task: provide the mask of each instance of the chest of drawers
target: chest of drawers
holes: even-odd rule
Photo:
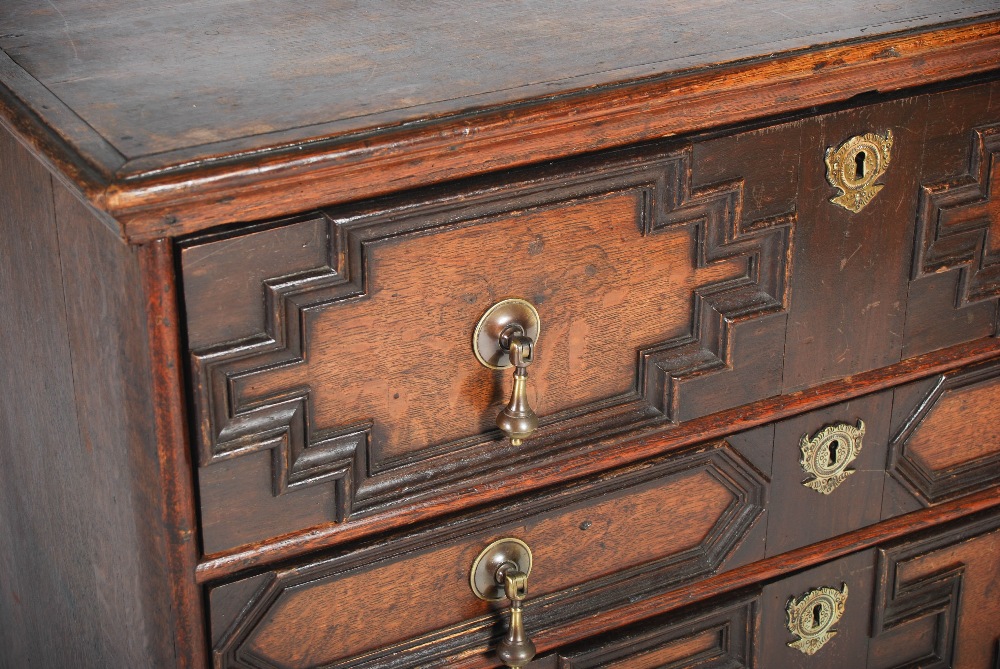
[[[994,3],[737,3],[512,4],[272,3],[196,0],[161,7],[63,2],[40,7],[16,0],[0,19],[0,303],[4,309],[0,505],[0,667],[170,667],[612,667],[996,667],[1000,657],[1000,346],[997,340],[1000,287],[1000,14]]]

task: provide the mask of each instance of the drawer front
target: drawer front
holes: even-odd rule
[[[937,376],[896,389],[894,395],[892,438],[890,445],[883,505],[883,517],[890,517],[952,499],[1000,484],[1000,362],[992,362]]]
[[[676,611],[549,651],[529,665],[530,669],[705,669],[709,667],[802,667],[849,667],[853,669],[901,669],[905,667],[987,669],[995,666],[1000,648],[1000,600],[994,593],[1000,585],[1000,514],[995,509],[991,514],[951,524],[916,538],[899,540],[878,549],[859,552],[765,584],[761,589],[723,596],[712,602]],[[834,634],[810,655],[795,646],[801,639],[790,630],[790,609],[797,612],[810,592],[831,587],[839,595],[845,588],[847,593],[841,618],[829,628]]]
[[[760,524],[766,481],[732,445],[723,442],[561,489],[543,497],[515,504],[484,517],[466,517],[426,532],[397,537],[352,552],[265,573],[211,589],[210,600],[213,640],[219,667],[420,667],[460,652],[486,651],[496,633],[499,605],[477,599],[470,586],[470,570],[479,552],[500,536],[522,539],[534,553],[524,614],[529,633],[571,621],[604,608],[623,605],[650,592],[689,582],[719,570],[761,558]]]
[[[761,601],[761,625],[758,640],[758,666],[794,669],[840,669],[846,667],[864,667],[867,659],[873,580],[873,551],[863,551],[820,565],[764,586]],[[830,624],[824,624],[831,612],[822,601],[843,604],[839,619],[834,612]]]
[[[774,426],[774,441],[767,522],[766,555],[772,556],[876,523],[881,519],[880,515],[892,403],[892,390],[859,398],[778,422]]]
[[[204,549],[211,554],[363,515],[529,467],[540,454],[569,453],[583,442],[628,429],[664,429],[690,419],[880,366],[935,349],[994,333],[999,282],[991,231],[996,224],[993,158],[1000,137],[997,83],[843,111],[725,137],[617,152],[261,226],[248,234],[203,236],[186,243],[181,254],[200,463],[199,480]],[[478,319],[493,303],[514,295],[534,303],[542,323],[526,394],[542,423],[525,448],[512,447],[495,428],[494,419],[510,395],[511,374],[479,365],[470,344]],[[895,137],[881,191],[858,213],[831,202],[839,192],[827,182],[825,153],[857,135],[890,132]]]
[[[531,669],[767,669],[777,667],[792,669],[839,668],[864,669],[867,661],[873,585],[873,553],[869,550],[840,558],[802,572],[770,582],[761,589],[718,598],[715,603],[708,603],[661,616],[629,627],[614,630],[548,653],[527,666]],[[800,621],[807,618],[805,631]]]
[[[528,669],[749,669],[756,666],[753,659],[759,626],[760,591],[754,593],[725,598],[725,602],[696,607],[662,616],[624,629],[618,629],[546,655],[528,665]]]
[[[910,667],[969,669],[993,668],[1000,659],[1000,512],[994,510],[989,516],[961,523],[914,540],[899,541],[878,551],[877,586],[868,667],[872,669],[899,669]]]
[[[209,588],[212,641],[218,667],[337,667],[399,669],[449,665],[455,658],[492,653],[507,622],[506,605],[478,600],[470,586],[470,572],[479,552],[501,536],[523,540],[534,553],[523,616],[528,634],[551,633],[600,612],[623,608],[656,593],[696,586],[699,579],[763,559],[781,504],[767,502],[768,477],[756,467],[764,462],[774,430],[769,427],[561,488],[484,514],[462,516],[438,526]],[[898,541],[876,551],[861,551],[765,584],[758,594],[723,598],[725,603],[672,614],[571,645],[542,656],[532,667],[804,667],[904,667],[916,658],[933,667],[958,652],[972,668],[997,638],[995,598],[999,513],[956,524],[914,540]],[[842,594],[845,586],[850,603],[828,639],[800,644],[790,621],[790,603],[812,612],[825,587]],[[857,492],[841,510],[870,505]],[[840,520],[826,527],[826,538],[846,529]]]

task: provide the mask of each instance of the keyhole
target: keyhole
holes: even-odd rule
[[[856,170],[855,178],[859,180],[865,178],[865,163],[866,155],[864,151],[861,151],[856,154],[855,158]]]
[[[833,440],[829,446],[829,459],[828,463],[832,468],[837,462],[838,456],[839,442],[838,440]]]
[[[816,604],[813,609],[813,622],[814,628],[819,628],[821,623],[821,615],[822,607],[820,604]]]

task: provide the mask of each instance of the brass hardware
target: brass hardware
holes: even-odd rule
[[[497,647],[497,655],[505,665],[514,669],[520,669],[535,656],[535,646],[525,632],[523,624],[523,602],[527,593],[527,579],[531,571],[532,561],[531,551],[524,542],[513,538],[504,538],[494,542],[484,549],[474,561],[470,574],[470,584],[475,595],[481,599],[495,601],[506,598],[510,600],[510,621],[507,633]]]
[[[791,597],[786,608],[788,630],[799,639],[786,645],[812,656],[825,645],[837,632],[831,628],[840,620],[844,612],[848,595],[848,585],[844,583],[841,591],[826,586],[807,592],[798,599]]]
[[[865,431],[865,423],[859,419],[857,427],[841,423],[827,427],[811,437],[804,435],[800,441],[801,458],[800,463],[803,470],[814,477],[803,482],[804,485],[824,494],[829,494],[841,484],[850,475],[856,470],[846,468],[860,452]]]
[[[473,347],[476,357],[484,365],[494,370],[515,366],[513,387],[510,400],[497,417],[497,426],[509,436],[512,445],[518,446],[538,427],[538,418],[529,405],[527,394],[528,367],[532,362],[540,328],[540,320],[534,306],[522,299],[511,298],[493,305],[480,319],[473,333]]]
[[[840,190],[841,194],[831,199],[831,202],[856,213],[865,207],[884,186],[875,182],[886,172],[890,162],[890,153],[893,142],[892,130],[887,130],[885,136],[870,133],[850,138],[835,150],[829,147],[826,152],[827,178],[829,183]]]

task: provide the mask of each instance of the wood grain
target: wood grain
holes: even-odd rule
[[[2,116],[54,164],[73,174],[90,200],[122,221],[126,238],[141,240],[186,233],[224,222],[254,220],[513,166],[837,102],[871,90],[892,91],[992,69],[1000,37],[993,4],[877,3],[849,0],[814,11],[789,2],[766,3],[755,9],[715,1],[710,8],[650,3],[629,12],[597,3],[527,8],[477,4],[455,13],[456,22],[434,30],[418,29],[437,14],[422,6],[389,13],[384,26],[400,25],[388,44],[379,42],[368,21],[376,10],[337,12],[337,29],[326,29],[328,16],[306,11],[284,12],[281,4],[228,16],[222,3],[192,0],[160,11],[111,3],[62,2],[58,13],[49,8],[32,11],[20,0],[6,16],[0,46],[53,91],[38,90],[21,76],[7,75]],[[509,35],[515,41],[476,39],[484,30]],[[760,23],[746,22],[747,11],[759,12]],[[580,39],[599,25],[600,39]],[[169,68],[183,50],[186,65]],[[117,147],[133,160],[122,166]],[[153,40],[148,35],[172,34],[175,39]],[[275,70],[278,54],[290,59]],[[96,138],[80,120],[99,130]],[[291,36],[288,20],[300,28]],[[245,29],[256,38],[240,40]],[[428,82],[415,91],[412,81]],[[618,32],[624,41],[606,39]]]
[[[746,217],[747,187],[739,177],[693,186],[693,147],[672,151],[637,149],[525,172],[428,199],[424,193],[281,221],[235,238],[224,233],[188,240],[181,253],[189,326],[194,338],[191,359],[200,462],[205,551],[214,552],[325,522],[342,522],[413,495],[562,447],[567,440],[644,422],[674,423],[774,394],[779,387],[790,237],[795,218],[782,192],[766,215]],[[495,427],[495,418],[510,394],[511,373],[482,367],[469,348],[479,316],[499,300],[513,295],[536,304],[543,324],[528,385],[531,404],[543,420],[530,449],[512,448]],[[728,376],[727,392],[719,392],[718,376]]]
[[[549,3],[545,5],[440,2],[430,6],[340,5],[277,2],[251,6],[244,2],[191,0],[173,6],[141,7],[122,1],[101,3],[61,0],[57,9],[11,0],[0,24],[0,47],[129,158],[324,124],[349,132],[443,114],[657,74],[665,68],[701,68],[729,59],[753,57],[779,44],[785,50],[990,14],[997,8],[991,3],[950,0],[891,5],[854,0],[829,3],[822,13],[787,1],[744,6],[736,17],[729,1],[714,0],[695,8],[686,3],[641,1],[620,6],[591,1]]]
[[[860,551],[884,542],[968,516],[970,524],[985,517],[995,517],[996,509],[1000,504],[1000,486],[956,501],[895,518],[864,529],[704,579],[693,586],[670,591],[647,598],[626,608],[608,609],[586,619],[541,632],[532,637],[541,653],[599,632],[606,631],[744,587],[756,585],[793,571],[799,570]],[[456,669],[477,669],[495,666],[495,659],[485,653],[466,653],[449,659],[446,666]],[[970,515],[982,511],[978,516]]]
[[[878,584],[868,665],[869,669],[890,669],[914,665],[931,666],[937,664],[962,669],[986,668],[993,659],[998,635],[997,619],[1000,614],[1000,600],[995,595],[1000,557],[1000,523],[995,515],[975,522],[965,523],[949,531],[938,531],[914,540],[897,542],[878,551]]]
[[[1000,444],[1000,381],[994,380],[958,391],[949,392],[931,408],[919,427],[910,437],[907,445],[908,451],[932,470],[943,470],[997,453]]]
[[[924,278],[911,276],[920,183],[968,165],[971,139],[988,134],[973,126],[999,112],[989,104],[996,84],[986,83],[941,93],[909,97],[718,136],[631,148],[261,224],[241,234],[227,230],[188,239],[181,252],[189,326],[205,552],[212,555],[336,523],[355,523],[364,515],[523,467],[540,458],[558,458],[576,442],[602,443],[605,435],[656,426],[670,433],[689,420],[897,362],[905,352],[952,345],[991,334],[996,301],[985,295],[974,317],[951,301],[924,301]],[[544,325],[528,390],[543,423],[524,449],[510,448],[492,424],[509,391],[510,375],[486,371],[468,352],[475,321],[494,301],[514,294],[537,303]],[[828,201],[836,192],[826,181],[825,151],[866,130],[892,131],[897,139],[883,190],[862,212],[853,213]],[[942,168],[923,158],[925,144],[947,158]],[[986,228],[975,218],[973,239],[981,240]]]
[[[93,660],[83,660],[83,666],[106,666],[119,656],[101,632],[101,613],[91,606],[103,597],[88,561],[95,548],[88,531],[65,512],[93,494],[79,474],[91,471],[77,422],[72,363],[50,177],[6,132],[0,138],[0,223],[5,234],[0,235],[0,302],[8,324],[0,341],[4,392],[0,394],[0,418],[4,431],[0,457],[0,534],[0,636],[4,669],[38,664],[56,667],[74,656],[76,646],[90,647]],[[136,658],[136,650],[125,645],[123,656]]]
[[[223,666],[243,666],[243,658],[285,667],[306,667],[338,661],[377,666],[394,656],[404,657],[408,666],[423,666],[457,647],[481,646],[493,635],[489,612],[495,610],[471,594],[467,573],[477,554],[496,537],[513,536],[525,541],[533,550],[531,617],[537,626],[579,616],[612,601],[625,601],[646,589],[688,581],[715,568],[732,553],[760,513],[766,483],[723,442],[668,458],[618,471],[515,503],[495,514],[474,514],[387,542],[379,542],[328,560],[308,561],[274,573],[248,600],[236,601],[227,593],[234,587],[246,597],[249,591],[239,582],[212,589],[212,607],[226,607],[218,620],[231,620],[226,611],[240,612],[216,646],[217,661]],[[434,595],[448,606],[425,607],[427,592],[414,584],[432,583]],[[400,616],[400,610],[422,611],[420,616]],[[372,636],[371,625],[377,625],[381,634]]]
[[[629,627],[618,629],[578,644],[571,645],[529,664],[527,669],[705,669],[727,667],[733,669],[748,669],[752,666],[759,611],[759,590],[730,595],[726,599],[690,608],[681,613],[660,616]]]
[[[512,475],[490,481],[468,480],[468,486],[456,492],[443,492],[433,498],[416,502],[406,508],[385,510],[343,525],[328,525],[295,535],[278,537],[243,548],[203,557],[197,569],[197,580],[203,582],[271,561],[338,544],[367,535],[382,533],[406,524],[423,521],[456,508],[492,503],[509,496],[511,488],[523,493],[539,489],[554,482],[593,473],[609,466],[633,462],[678,448],[754,427],[776,420],[926,377],[967,364],[1000,357],[1000,341],[990,338],[922,356],[891,366],[788,395],[771,398],[749,407],[743,407],[688,422],[668,432],[656,431],[644,434],[641,430],[587,445],[582,451],[587,457],[536,463],[529,473]]]
[[[182,373],[183,368],[180,335],[181,323],[175,277],[173,247],[169,241],[162,240],[140,248],[136,253],[146,311],[146,320],[152,381],[151,393],[154,406],[153,428],[157,447],[160,508],[154,511],[162,518],[166,585],[169,589],[177,668],[194,669],[206,663],[205,615],[201,589],[195,581],[194,574],[199,553],[193,465],[187,426]]]
[[[961,96],[933,96],[924,135],[914,254],[907,310],[903,351],[904,357],[952,345],[969,336],[988,336],[997,334],[998,314],[995,263],[988,249],[990,222],[974,211],[988,204],[991,144],[996,144],[995,130],[1000,107],[1000,84],[995,83],[988,87],[967,89]],[[950,121],[962,113],[968,120],[968,132],[957,132]],[[949,201],[945,194],[951,186],[964,198]]]
[[[1,138],[0,224],[3,228],[2,297],[9,327],[4,330],[2,420],[5,429],[0,444],[3,472],[0,618],[4,622],[0,665],[93,667],[163,665],[198,666],[205,654],[178,630],[178,618],[193,615],[192,551],[181,580],[187,584],[187,608],[177,605],[165,548],[175,527],[164,526],[150,350],[145,334],[145,304],[137,252],[127,246],[79,199],[55,180],[5,132]]]
[[[912,98],[818,117],[804,122],[801,158],[800,215],[811,224],[802,227],[794,249],[791,304],[786,339],[783,390],[795,390],[827,380],[899,361],[907,306],[909,256],[914,232],[912,223],[918,191],[913,166],[919,164],[923,149],[921,134],[929,111],[927,98]],[[828,201],[837,191],[828,185],[824,160],[825,152],[862,133],[891,131],[895,137],[889,169],[881,180],[886,185],[861,212],[853,213]]]
[[[773,460],[771,498],[775,502],[770,506],[768,521],[767,555],[771,556],[876,523],[881,519],[881,505],[891,417],[892,393],[888,391],[870,395],[776,423]],[[802,484],[812,477],[805,473],[800,463],[801,455],[800,440],[805,436],[811,437],[827,426],[839,423],[857,426],[859,419],[864,422],[866,430],[858,458],[847,467],[855,472],[827,496]]]
[[[990,418],[995,412],[997,392],[996,381],[1000,368],[994,364],[985,364],[943,375],[935,379],[898,388],[894,394],[893,438],[890,444],[883,510],[883,517],[935,503],[994,485],[1000,478],[1000,455]],[[982,404],[972,405],[972,400],[978,400]]]
[[[622,193],[509,216],[409,238],[395,237],[366,244],[366,299],[348,301],[306,313],[304,364],[292,364],[233,379],[233,400],[237,408],[259,404],[303,386],[311,388],[312,418],[317,429],[334,429],[372,422],[373,469],[379,470],[427,448],[496,429],[495,418],[509,398],[511,372],[486,369],[470,353],[469,341],[478,319],[487,308],[505,296],[524,297],[537,306],[543,327],[530,373],[529,400],[540,417],[551,420],[564,412],[632,393],[641,381],[636,378],[636,352],[690,332],[693,294],[698,287],[734,278],[742,271],[737,260],[696,269],[689,260],[694,241],[683,227],[644,237],[639,193]]]
[[[405,640],[487,612],[490,607],[469,594],[468,571],[478,552],[489,543],[484,537],[361,571],[353,575],[284,591],[249,640],[248,649],[256,656],[289,668],[323,665]],[[494,530],[496,537],[513,535],[534,547],[534,564],[530,581],[533,599],[667,556],[697,547],[733,499],[721,485],[706,474],[684,477],[666,488],[638,492],[577,509],[570,509],[548,520],[527,519],[524,525]],[[414,584],[434,584],[434,596],[449,606],[425,607],[427,592]],[[399,615],[401,610],[422,611],[420,616]],[[669,529],[660,520],[666,516],[675,519]],[[380,634],[371,635],[373,625]]]
[[[843,667],[865,667],[868,653],[868,633],[870,622],[874,580],[874,556],[872,550],[864,550],[788,576],[766,585],[761,596],[761,617],[759,633],[756,639],[760,666],[793,669],[839,669]],[[791,597],[800,598],[810,591],[822,587],[830,587],[840,591],[846,583],[848,590],[848,596],[843,616],[833,629],[837,632],[818,652],[809,656],[787,644],[797,639],[788,630],[786,608]]]

